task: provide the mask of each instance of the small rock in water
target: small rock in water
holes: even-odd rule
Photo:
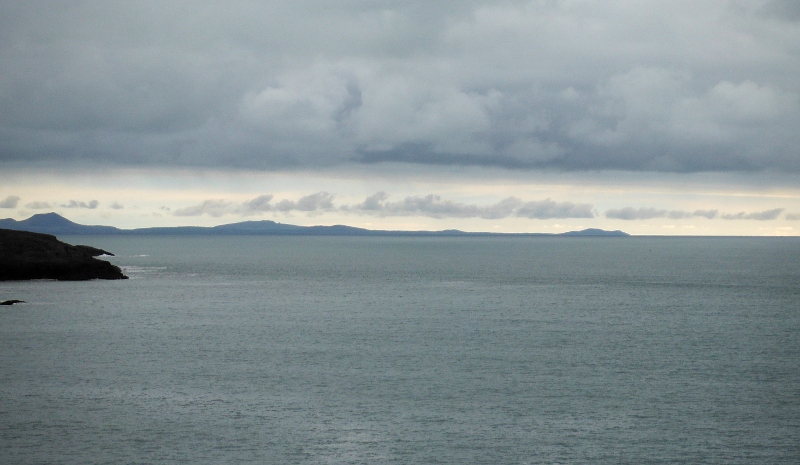
[[[19,300],[13,299],[15,300],[8,300],[1,302],[0,301],[0,305],[8,305],[8,306],[12,305],[16,303],[26,303],[25,301]]]

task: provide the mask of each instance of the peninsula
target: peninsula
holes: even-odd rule
[[[53,235],[24,231],[0,229],[0,281],[42,279],[51,279],[69,281],[100,279],[127,279],[120,268],[108,262],[94,257],[111,254],[103,250],[88,246],[68,244],[60,241]]]

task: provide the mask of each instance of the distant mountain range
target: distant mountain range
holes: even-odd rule
[[[324,236],[422,236],[430,237],[445,236],[593,236],[616,237],[630,236],[626,233],[618,230],[608,231],[593,228],[556,234],[542,233],[510,233],[466,232],[458,230],[426,231],[403,231],[371,230],[343,225],[325,226],[301,226],[278,223],[270,220],[241,222],[209,227],[183,226],[179,227],[159,227],[128,229],[122,229],[110,226],[92,225],[82,225],[71,221],[55,213],[35,214],[28,219],[19,221],[9,218],[0,220],[0,228],[5,229],[36,232],[55,235],[235,235],[274,235],[287,236],[291,235]]]

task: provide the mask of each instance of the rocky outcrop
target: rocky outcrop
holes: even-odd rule
[[[74,245],[79,249],[85,252],[91,256],[95,257],[103,255],[114,256],[114,254],[101,249],[86,245]]]
[[[107,252],[90,246],[75,246],[59,241],[55,236],[31,232],[0,229],[0,281],[40,279],[73,280],[108,279],[127,279],[120,268],[108,262],[93,257],[105,254],[112,255]]]

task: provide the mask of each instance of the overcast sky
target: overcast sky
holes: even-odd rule
[[[0,1],[0,217],[23,218],[52,210],[78,222],[129,227],[192,224],[204,225],[263,219],[299,224],[348,224],[373,228],[553,232],[584,227],[620,229],[639,234],[800,234],[800,2],[795,0],[499,1],[460,0],[174,1]]]

